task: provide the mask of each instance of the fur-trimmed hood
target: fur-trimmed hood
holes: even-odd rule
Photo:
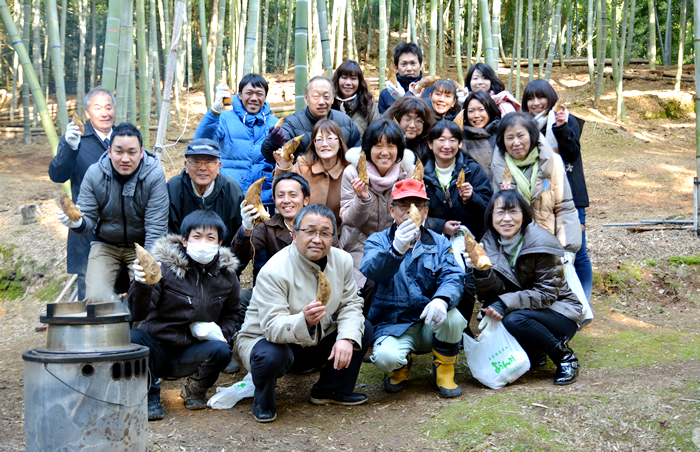
[[[184,279],[189,262],[189,258],[186,254],[185,249],[182,245],[181,238],[178,234],[169,234],[159,238],[153,246],[152,254],[154,258],[169,268],[178,279]],[[230,248],[221,246],[219,250],[218,259],[218,266],[219,270],[226,270],[234,274],[239,265],[239,260],[232,252]]]
[[[401,166],[405,173],[409,175],[413,174],[415,167],[415,162],[416,160],[415,153],[411,150],[407,148],[404,151],[403,159],[401,161]],[[362,147],[352,147],[346,152],[345,157],[353,166],[357,167],[362,150]]]

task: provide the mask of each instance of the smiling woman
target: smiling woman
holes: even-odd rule
[[[346,60],[337,68],[333,76],[333,85],[335,92],[335,98],[332,105],[333,110],[338,110],[350,116],[362,135],[372,121],[379,119],[379,113],[372,94],[369,90],[364,78],[362,70],[356,61]]]
[[[471,92],[464,101],[464,108],[467,120],[463,127],[463,141],[462,152],[477,162],[484,171],[492,183],[493,177],[490,168],[494,149],[496,142],[496,135],[501,117],[500,111],[490,95],[484,92]]]

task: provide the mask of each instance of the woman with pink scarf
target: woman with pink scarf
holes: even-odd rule
[[[350,163],[344,170],[341,188],[341,208],[340,213],[342,224],[339,247],[352,255],[354,264],[353,275],[365,303],[363,311],[367,314],[376,290],[374,282],[366,278],[359,270],[363,255],[365,241],[371,234],[389,228],[393,222],[389,209],[392,200],[391,191],[395,183],[412,176],[415,166],[415,157],[412,151],[405,149],[404,133],[396,122],[382,118],[371,123],[363,135],[361,147],[352,148],[347,151],[346,158]],[[357,166],[361,156],[365,155],[369,184],[362,181],[358,176]]]
[[[507,91],[495,72],[490,66],[484,63],[477,63],[470,68],[465,80],[465,86],[472,92],[485,92],[491,95],[501,113],[502,118],[509,113],[517,111],[521,111],[521,104],[511,93]]]

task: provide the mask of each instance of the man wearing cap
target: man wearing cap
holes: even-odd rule
[[[389,229],[372,234],[366,242],[360,270],[365,276],[378,284],[377,291],[367,318],[375,328],[373,352],[370,359],[380,370],[391,373],[385,382],[385,390],[391,393],[398,392],[406,387],[411,363],[411,353],[433,353],[433,379],[442,397],[456,397],[462,395],[462,389],[454,381],[454,367],[463,330],[467,325],[467,321],[456,308],[461,299],[464,288],[464,273],[455,260],[450,243],[444,236],[417,225],[408,216],[412,204],[418,207],[423,223],[428,215],[429,200],[422,182],[410,178],[397,183],[392,192],[391,214],[395,222]]]
[[[241,225],[240,205],[243,199],[243,194],[239,185],[236,181],[220,172],[221,166],[219,145],[215,141],[205,138],[200,138],[190,142],[185,152],[184,171],[168,180],[167,186],[170,203],[168,228],[170,233],[180,234],[180,227],[183,219],[190,213],[197,210],[213,211],[219,215],[226,226],[226,233],[221,239],[224,246],[231,246],[233,238]]]

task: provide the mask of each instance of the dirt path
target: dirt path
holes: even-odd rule
[[[457,400],[439,399],[429,380],[430,356],[417,357],[408,390],[398,395],[387,395],[381,388],[382,375],[374,366],[364,365],[358,383],[371,400],[360,407],[318,407],[307,403],[308,393],[317,375],[291,375],[278,382],[278,421],[262,426],[252,419],[250,398],[228,411],[186,412],[178,396],[183,380],[163,383],[164,421],[149,424],[151,451],[187,451],[446,450],[559,450],[584,451],[619,450],[698,451],[692,440],[693,430],[699,428],[700,390],[700,285],[698,281],[700,244],[690,231],[662,228],[640,233],[602,226],[606,223],[661,219],[682,214],[692,220],[692,178],[694,174],[695,119],[688,114],[682,119],[643,119],[666,110],[672,102],[683,106],[693,95],[671,93],[672,86],[661,82],[629,83],[625,89],[629,124],[622,126],[611,121],[615,98],[608,90],[598,109],[592,108],[592,93],[584,69],[562,73],[555,68],[552,82],[573,113],[587,120],[582,139],[584,164],[591,203],[588,213],[587,240],[596,276],[593,306],[597,319],[576,336],[572,344],[584,366],[578,383],[564,388],[551,385],[553,365],[528,373],[514,384],[498,391],[487,390],[471,377],[462,355],[457,367],[457,379],[465,394]],[[22,352],[42,345],[46,335],[32,331],[46,303],[54,298],[65,282],[65,230],[56,219],[58,188],[45,175],[50,160],[45,139],[25,147],[19,138],[0,136],[0,268],[2,275],[13,274],[30,289],[21,299],[0,301],[0,439],[0,450],[22,450],[24,445]],[[22,226],[16,213],[19,204],[39,203],[45,217],[37,224]],[[166,164],[168,178],[179,171],[184,145],[168,148],[175,165]],[[196,125],[203,114],[199,92],[188,122]],[[222,376],[217,385],[228,386],[244,375]],[[172,125],[167,136],[176,138],[182,130]],[[183,138],[191,137],[195,128],[189,127]]]

